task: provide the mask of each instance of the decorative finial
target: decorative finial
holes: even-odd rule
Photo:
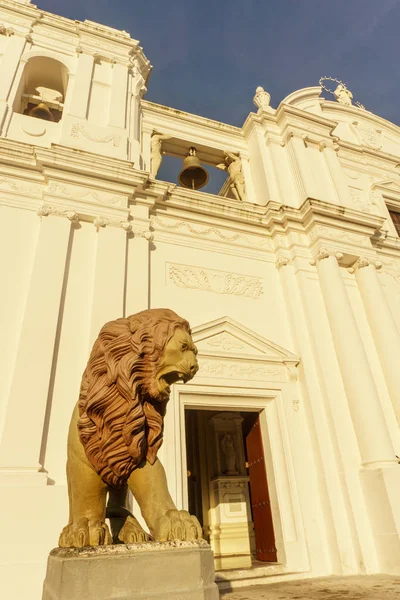
[[[264,111],[271,112],[274,110],[270,107],[270,103],[271,95],[261,86],[256,87],[256,93],[253,99],[254,104],[260,111]]]

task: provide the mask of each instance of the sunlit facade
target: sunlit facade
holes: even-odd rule
[[[267,92],[259,88],[254,100],[257,112],[251,112],[241,128],[143,100],[151,67],[138,42],[126,33],[89,21],[81,23],[41,11],[27,1],[2,0],[0,7],[0,241],[2,262],[0,416],[0,579],[4,598],[39,600],[49,552],[56,544],[69,512],[65,470],[67,429],[91,346],[104,322],[148,308],[169,307],[190,321],[199,351],[200,371],[190,383],[173,385],[160,455],[176,505],[197,515],[213,549],[220,588],[331,574],[400,573],[400,235],[400,128],[338,96],[334,102],[322,98],[320,86],[294,91],[273,110]],[[203,169],[224,168],[228,177],[217,195],[158,179],[158,152],[184,159],[193,146]],[[163,136],[158,147],[154,135]]]

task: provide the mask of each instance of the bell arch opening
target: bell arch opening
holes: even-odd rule
[[[46,56],[36,56],[29,59],[26,64],[23,72],[14,103],[13,112],[52,122],[58,122],[62,117],[64,102],[67,90],[69,77],[68,69],[64,64],[57,60]]]

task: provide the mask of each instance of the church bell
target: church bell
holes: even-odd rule
[[[179,183],[184,187],[194,190],[200,189],[206,185],[209,179],[209,175],[208,173],[201,164],[199,159],[196,154],[196,148],[190,147],[188,155],[184,158],[183,167],[178,176]]]
[[[29,111],[29,116],[42,119],[42,120],[53,121],[55,120],[53,115],[48,107],[44,102],[40,102],[40,103]]]

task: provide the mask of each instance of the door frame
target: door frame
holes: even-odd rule
[[[185,417],[185,409],[242,411],[259,413],[263,445],[271,500],[273,525],[276,539],[277,557],[283,572],[305,572],[309,570],[309,563],[299,502],[291,449],[285,414],[284,403],[285,390],[277,389],[274,382],[270,388],[256,389],[202,385],[175,385],[171,394],[168,423],[166,430],[166,446],[173,451],[163,458],[169,474],[176,471],[172,482],[169,476],[171,493],[179,509],[188,509]]]

